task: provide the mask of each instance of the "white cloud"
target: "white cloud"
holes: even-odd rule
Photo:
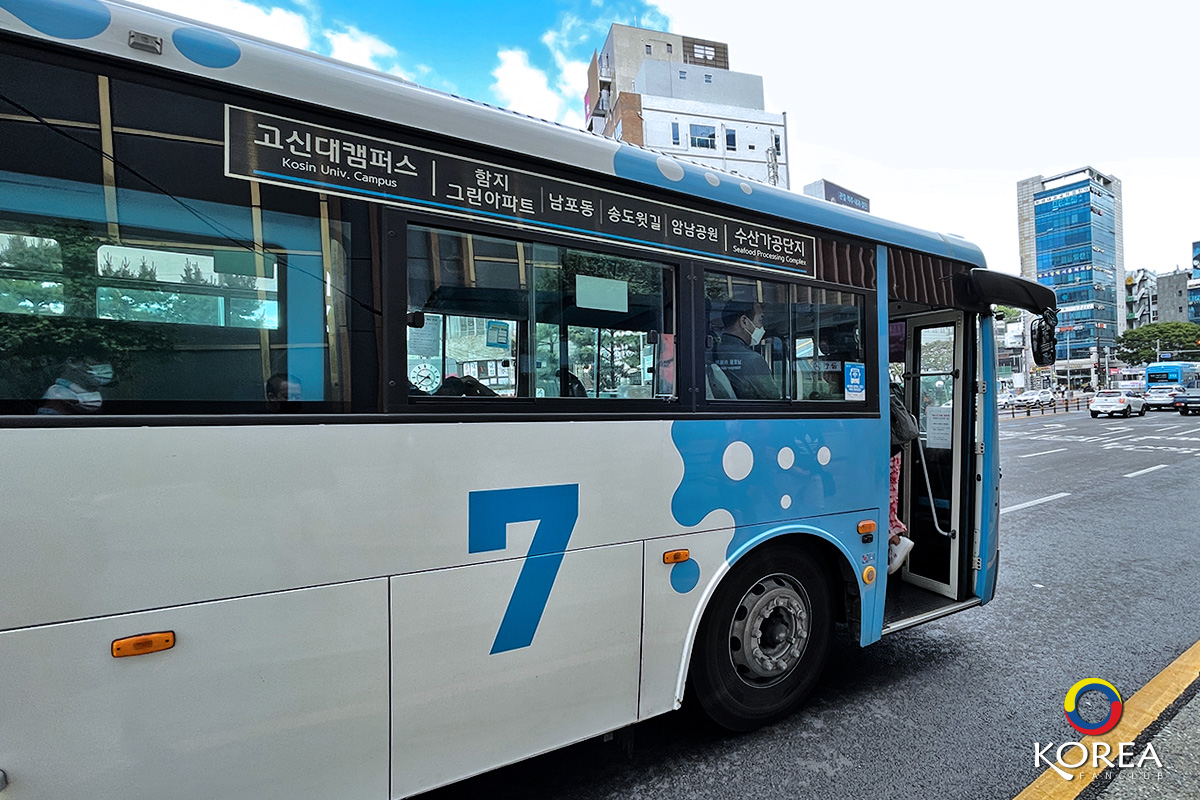
[[[350,25],[329,28],[322,23],[321,7],[318,0],[290,0],[299,10],[291,10],[276,6],[264,7],[245,0],[207,0],[203,4],[191,0],[139,0],[143,5],[279,43],[324,54],[345,62],[394,74],[411,81],[427,80],[453,92],[453,86],[435,75],[430,67],[421,64],[413,70],[402,67],[398,50],[382,39]]]
[[[496,81],[490,87],[502,105],[515,111],[549,120],[557,120],[564,106],[563,98],[550,87],[546,73],[530,64],[527,52],[519,49],[505,49],[498,52],[500,64],[491,72]]]
[[[343,31],[326,31],[324,35],[331,45],[330,56],[335,59],[360,66],[383,71],[399,66],[395,63],[398,53],[396,49],[374,35],[363,32],[352,26],[346,26]]]
[[[279,7],[264,8],[242,0],[207,0],[203,3],[198,3],[193,0],[137,0],[142,5],[240,32],[264,39],[303,49],[312,49],[312,41],[310,17]]]

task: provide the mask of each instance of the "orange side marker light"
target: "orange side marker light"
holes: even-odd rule
[[[867,519],[857,523],[857,530],[859,534],[873,533],[877,528],[876,521]]]
[[[688,561],[690,557],[690,551],[687,549],[679,549],[665,552],[663,555],[663,564],[674,564]]]
[[[165,631],[139,635],[116,640],[112,642],[112,657],[118,658],[141,655],[171,649],[175,644],[175,635],[173,631]]]

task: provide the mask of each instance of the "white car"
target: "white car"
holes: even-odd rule
[[[1174,410],[1174,400],[1177,395],[1183,393],[1184,389],[1182,386],[1173,385],[1159,386],[1151,386],[1144,395],[1144,399],[1149,410]]]
[[[1130,390],[1101,390],[1094,396],[1089,404],[1089,411],[1092,417],[1096,418],[1101,414],[1106,414],[1110,416],[1117,415],[1128,417],[1135,413],[1142,417],[1146,414],[1147,406],[1143,398]]]
[[[1014,403],[1016,408],[1035,407],[1049,407],[1055,405],[1055,397],[1052,391],[1048,389],[1027,391],[1016,397]]]

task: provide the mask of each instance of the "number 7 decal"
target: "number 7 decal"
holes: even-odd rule
[[[469,553],[477,553],[504,550],[507,546],[507,524],[517,522],[538,521],[537,528],[491,650],[491,655],[530,646],[541,619],[578,516],[579,484],[568,484],[473,492],[469,492]]]

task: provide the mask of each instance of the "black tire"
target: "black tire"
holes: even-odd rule
[[[827,659],[832,629],[830,580],[818,562],[804,549],[787,545],[761,547],[741,559],[717,588],[700,625],[692,656],[689,684],[700,707],[719,726],[735,732],[751,731],[788,715],[800,705],[816,683]],[[758,649],[746,646],[757,637]]]
[[[1131,415],[1132,411],[1131,407],[1126,407],[1124,411],[1122,416],[1125,418],[1129,418]]]
[[[1139,415],[1140,417],[1144,417],[1146,415],[1147,409],[1145,405],[1143,405],[1139,411]]]
[[[1090,414],[1093,419],[1098,418],[1099,414],[1099,412],[1095,411],[1091,411]]]

